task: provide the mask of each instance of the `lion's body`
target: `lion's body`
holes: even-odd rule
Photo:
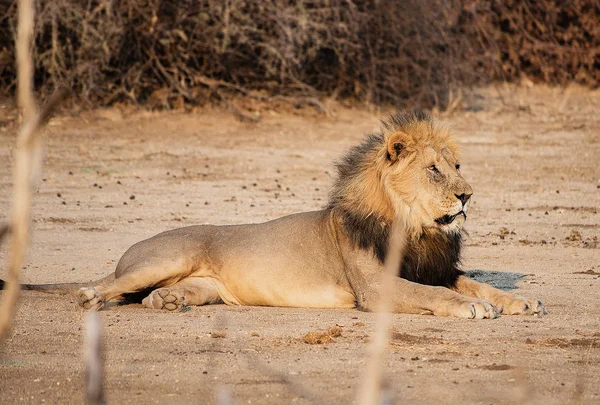
[[[79,289],[79,303],[86,308],[100,309],[109,301],[119,297],[144,296],[143,303],[150,308],[176,310],[188,305],[201,305],[223,302],[232,305],[250,305],[333,308],[359,307],[366,310],[376,310],[391,230],[394,224],[401,223],[407,246],[393,286],[393,312],[432,314],[473,318],[493,318],[502,312],[510,314],[538,314],[544,312],[541,302],[523,299],[466,278],[459,269],[463,225],[472,189],[459,173],[457,147],[448,129],[438,124],[427,114],[417,110],[410,113],[398,113],[383,123],[381,132],[370,136],[362,144],[351,149],[338,165],[339,176],[333,187],[329,204],[324,210],[297,214],[259,224],[231,226],[194,226],[167,231],[132,246],[123,256],[117,266],[114,279],[106,279],[95,287]]]
[[[162,278],[155,287],[169,286],[186,277],[206,278],[215,288],[221,300],[230,305],[250,305],[333,308],[338,307],[355,307],[355,301],[345,276],[343,260],[336,245],[335,233],[331,231],[327,210],[292,215],[259,224],[228,226],[192,226],[165,232],[132,246],[119,261],[116,271],[117,278],[134,273],[149,266],[159,268]],[[165,257],[162,253],[167,248],[170,256]],[[308,257],[298,252],[312,252]]]

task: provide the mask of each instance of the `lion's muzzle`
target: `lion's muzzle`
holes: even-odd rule
[[[440,225],[448,225],[452,223],[459,215],[463,215],[465,220],[466,220],[467,217],[465,212],[461,210],[461,211],[453,215],[445,215],[435,220],[435,222],[439,224]]]

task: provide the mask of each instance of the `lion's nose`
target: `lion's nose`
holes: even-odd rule
[[[465,193],[458,195],[457,193],[456,197],[462,202],[463,206],[466,204],[472,195],[472,193]]]

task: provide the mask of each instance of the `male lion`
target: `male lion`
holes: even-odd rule
[[[412,112],[400,112],[383,121],[380,132],[369,136],[363,143],[351,149],[338,165],[338,175],[327,207],[320,211],[299,213],[264,223],[232,226],[191,226],[164,232],[132,246],[121,258],[114,274],[97,282],[97,286],[81,288],[77,293],[79,304],[86,309],[102,309],[107,302],[122,297],[138,297],[148,308],[178,310],[187,305],[201,305],[224,302],[229,305],[250,305],[298,307],[377,309],[378,287],[381,283],[390,230],[394,221],[402,221],[407,231],[405,254],[393,286],[393,311],[397,313],[429,314],[467,318],[495,318],[501,314],[544,314],[541,301],[522,298],[469,279],[458,268],[464,224],[472,190],[459,171],[457,147],[448,129],[438,123],[427,113],[416,110]],[[25,285],[26,289],[65,292],[83,284]]]

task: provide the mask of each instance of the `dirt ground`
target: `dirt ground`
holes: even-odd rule
[[[464,110],[447,117],[463,146],[462,172],[475,191],[467,227],[469,235],[464,253],[464,267],[482,280],[543,300],[550,315],[542,318],[510,316],[480,321],[410,315],[393,315],[394,332],[385,361],[386,386],[396,402],[415,404],[543,404],[600,403],[600,108],[600,91],[518,88],[483,89]],[[112,272],[121,254],[132,244],[166,229],[195,224],[228,224],[265,221],[287,214],[324,207],[335,170],[332,162],[377,126],[377,117],[387,114],[333,105],[329,117],[307,109],[287,112],[263,110],[259,123],[241,123],[227,111],[204,109],[192,112],[143,112],[116,108],[54,118],[46,131],[45,170],[34,200],[33,238],[22,280],[29,283],[88,281]],[[231,395],[235,404],[348,403],[357,395],[376,315],[357,311],[214,306],[194,307],[183,313],[160,312],[129,304],[102,311],[106,352],[106,386],[109,403],[214,403],[217,395]],[[0,349],[0,403],[45,403],[78,404],[83,402],[82,338],[84,314],[72,298],[25,291],[22,295],[14,329]],[[16,128],[13,111],[0,105],[0,221],[6,222],[10,206],[12,154]],[[310,345],[301,339],[308,332],[324,331],[337,325],[342,332],[329,343]],[[6,267],[6,242],[0,255],[1,275]]]

